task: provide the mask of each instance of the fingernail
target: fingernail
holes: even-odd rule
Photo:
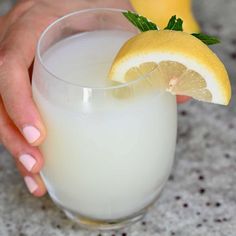
[[[29,143],[33,143],[39,139],[40,135],[40,133],[38,129],[32,126],[27,126],[23,128],[23,133],[25,137]]]
[[[31,171],[36,163],[36,161],[33,156],[32,156],[28,154],[22,154],[19,158],[20,161],[23,165],[28,171]]]
[[[24,179],[25,182],[28,189],[30,193],[34,193],[38,188],[38,186],[34,179],[33,178],[29,176],[25,176]]]

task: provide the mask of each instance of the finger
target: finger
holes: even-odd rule
[[[0,91],[6,110],[10,117],[29,143],[33,145],[38,145],[42,142],[46,135],[45,128],[39,113],[38,112],[35,103],[33,102],[30,81],[28,73],[28,69],[32,63],[34,57],[36,44],[39,34],[42,30],[45,23],[45,19],[33,29],[32,26],[31,21],[27,21],[27,17],[26,20],[19,20],[19,23],[13,25],[0,45]],[[53,16],[46,20],[52,20]],[[28,45],[24,43],[28,41]]]
[[[18,23],[14,24],[7,33],[0,46],[0,92],[8,114],[29,143],[33,145],[39,145],[45,137],[45,127],[33,101],[29,76],[27,71],[32,63],[34,57],[37,40],[46,23],[56,19],[50,16],[36,22],[35,23],[35,27],[32,27],[32,20],[28,19],[29,16],[26,14],[23,20],[19,19]]]
[[[41,175],[35,174],[34,175],[28,172],[23,168],[22,168],[21,164],[17,161],[16,160],[16,165],[20,173],[24,178],[24,181],[27,188],[29,192],[33,195],[37,197],[39,197],[43,196],[46,192],[46,188],[40,176]]]
[[[30,81],[28,74],[28,69],[16,54],[13,55],[13,51],[9,49],[5,51],[0,51],[0,93],[2,97],[3,102],[7,112],[14,123],[29,143],[33,145],[39,145],[45,137],[46,133],[41,117],[32,98],[32,95]]]
[[[8,116],[6,112],[2,102],[0,98],[0,139],[5,147],[8,149],[11,154],[21,165],[25,170],[26,171],[33,173],[38,173],[42,168],[44,163],[43,160],[42,156],[38,148],[34,147],[33,147],[27,143]]]
[[[179,95],[175,98],[177,99],[177,103],[184,103],[190,100],[191,98],[192,97],[181,95],[180,97]]]

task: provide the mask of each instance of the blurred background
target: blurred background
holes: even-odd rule
[[[15,1],[16,0],[1,0],[0,3],[0,14],[2,15],[10,9],[13,3],[14,5]]]
[[[236,0],[193,0],[193,10],[203,32],[218,36],[222,43],[211,47],[223,61],[229,71],[233,92],[232,101],[228,107],[203,103],[192,101],[179,107],[179,125],[175,165],[168,182],[159,200],[143,221],[123,230],[109,233],[91,232],[81,230],[74,224],[68,221],[65,217],[51,202],[47,196],[38,200],[28,194],[9,154],[4,148],[0,145],[0,236],[7,236],[46,236],[63,235],[92,236],[171,236],[236,236],[236,226],[236,99],[235,95],[236,85]],[[4,14],[15,0],[0,0],[0,15]]]

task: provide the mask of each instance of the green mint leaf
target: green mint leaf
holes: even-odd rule
[[[143,16],[142,16],[130,11],[126,11],[128,12],[122,12],[123,15],[136,27],[142,32],[148,31],[151,30],[159,30],[159,29],[156,25],[156,24],[150,21],[146,18]],[[177,18],[176,15],[175,15],[170,18],[170,19],[167,26],[163,29],[166,30],[183,31],[183,21],[181,18]],[[201,33],[194,33],[191,35],[197,38],[207,45],[211,45],[215,44],[220,43],[220,41],[217,37],[211,36]]]
[[[183,20],[180,18],[177,19],[175,14],[174,16],[172,16],[168,23],[168,25],[163,29],[166,30],[172,30],[179,31],[183,31]]]
[[[121,13],[136,27],[142,32],[148,31],[151,30],[159,30],[155,24],[154,23],[150,21],[146,18],[135,13],[130,11],[126,12]]]
[[[207,45],[211,45],[220,43],[220,41],[217,37],[211,36],[205,34],[199,33],[193,33],[192,35],[200,40]]]
[[[168,23],[167,27],[164,28],[164,30],[170,29],[168,30],[170,30],[174,27],[176,20],[176,15],[172,16]]]
[[[183,20],[179,18],[178,18],[176,23],[173,29],[171,30],[179,31],[183,31]]]

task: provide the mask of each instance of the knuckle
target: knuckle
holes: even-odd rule
[[[9,42],[3,42],[0,46],[0,67],[3,66],[9,62],[11,62],[15,57],[16,59],[15,54],[13,51],[13,47],[12,49],[9,44],[7,43]]]
[[[8,30],[4,36],[3,40],[0,44],[0,61],[1,59],[2,63],[4,58],[11,59],[10,61],[18,59],[18,63],[27,65],[32,62],[28,60],[32,60],[34,55],[36,45],[39,35],[37,35],[37,25],[36,28],[32,27],[32,19],[21,18],[18,22],[17,22],[12,25]]]
[[[14,72],[13,68],[15,63],[16,63],[16,56],[15,58],[13,53],[12,53],[10,49],[9,49],[5,46],[1,47],[0,48],[0,88],[5,84],[1,81],[4,80],[5,80],[6,76],[10,71]]]

